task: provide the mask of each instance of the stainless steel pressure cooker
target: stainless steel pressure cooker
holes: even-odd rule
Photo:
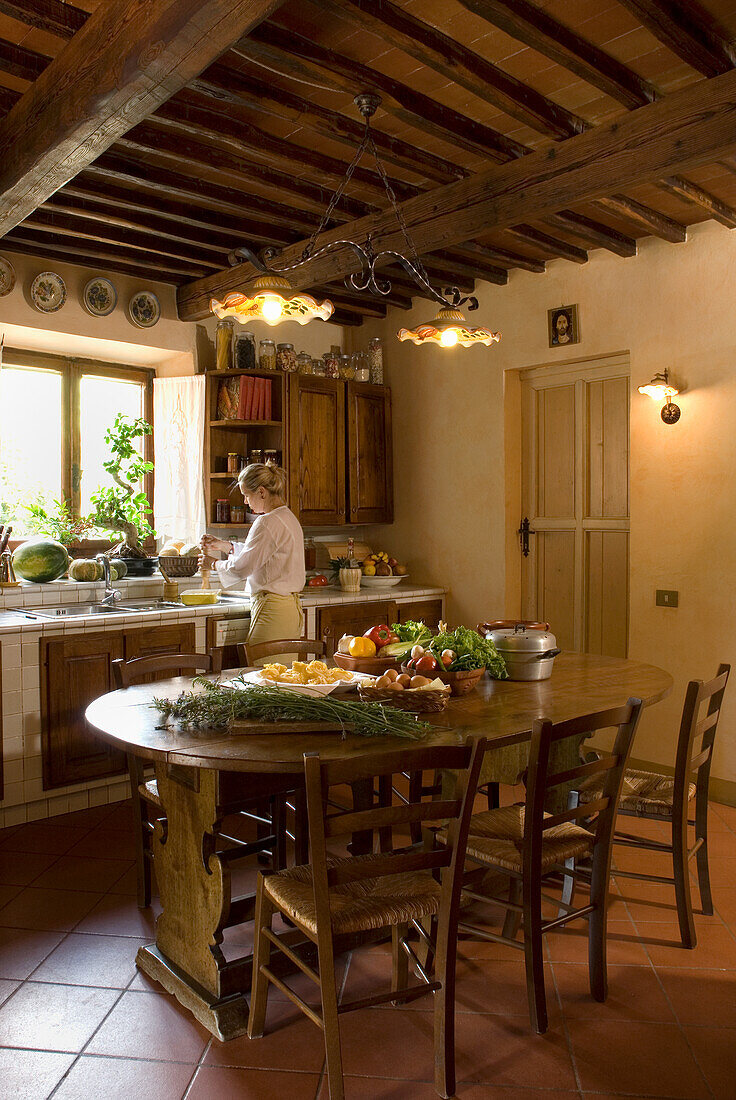
[[[551,676],[554,659],[561,651],[557,648],[555,636],[547,630],[528,628],[524,623],[517,623],[512,626],[488,630],[487,635],[494,643],[498,652],[504,659],[510,681],[526,681],[543,680]]]

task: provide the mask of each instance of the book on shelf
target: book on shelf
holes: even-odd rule
[[[240,378],[221,379],[218,386],[217,405],[217,419],[222,420],[237,419],[240,397]]]
[[[248,376],[240,376],[234,378],[222,379],[219,383],[217,399],[217,420],[272,420],[272,380],[263,378]]]

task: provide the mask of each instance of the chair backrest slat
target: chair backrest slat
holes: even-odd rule
[[[411,770],[417,772],[438,769],[461,769],[468,766],[468,747],[463,745],[425,747],[420,743],[416,743],[410,748],[398,748],[347,759],[325,761],[322,765],[323,781],[329,786],[352,782],[373,776],[389,775],[399,775],[408,769],[401,766],[401,759],[411,760]]]
[[[328,868],[327,875],[328,886],[332,886],[374,878],[421,870],[429,870],[448,866],[451,858],[450,849],[440,848],[435,851],[418,851],[411,849],[400,852],[394,852],[378,855],[369,862],[355,858],[337,866]]]
[[[587,818],[599,813],[607,808],[610,800],[606,797],[588,802],[550,816],[545,816],[542,821],[542,829],[545,831],[558,825],[583,818]]]
[[[616,766],[615,758],[611,756],[605,756],[556,774],[548,776],[547,786],[552,787],[566,783],[574,779],[578,781],[582,778],[607,771]]]
[[[325,644],[318,639],[284,639],[259,643],[238,643],[238,650],[239,659],[244,666],[253,666],[255,662],[275,655],[286,654],[296,654],[297,658],[309,657],[318,658],[323,657],[325,653]]]
[[[709,760],[712,754],[713,746],[711,744],[695,756],[691,757],[690,764],[690,768],[691,772],[699,769],[702,764]]]
[[[462,807],[459,800],[418,803],[408,803],[374,808],[367,810],[343,812],[331,814],[325,817],[325,837],[332,837],[354,832],[372,830],[424,821],[438,820],[458,816]]]
[[[112,665],[114,680],[118,688],[128,687],[149,675],[162,672],[171,672],[173,676],[183,670],[194,672],[220,672],[222,668],[222,649],[217,648],[208,653],[169,653],[146,657],[134,658],[127,661],[120,659],[113,660]]]
[[[730,673],[730,665],[724,663],[719,666],[717,675],[708,682],[691,680],[687,688],[681,722],[676,755],[673,798],[674,812],[681,819],[687,816],[687,793],[692,773],[697,771],[697,797],[701,806],[707,801],[712,752],[725,691]],[[701,717],[702,709],[707,704],[706,714]]]

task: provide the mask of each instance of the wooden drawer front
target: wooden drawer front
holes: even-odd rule
[[[393,523],[393,485],[391,419],[391,396],[388,388],[349,382],[347,388],[349,515],[350,523]]]
[[[126,661],[134,658],[177,653],[195,653],[195,623],[177,623],[150,627],[132,631],[126,631],[124,648]],[[150,682],[167,679],[174,675],[180,674],[180,670],[171,670],[142,677],[141,682]]]
[[[328,657],[333,654],[341,636],[346,633],[355,635],[362,634],[372,626],[383,623],[390,624],[397,621],[396,614],[397,609],[394,601],[378,601],[370,603],[338,605],[317,610],[317,623],[318,637],[326,643]]]
[[[126,767],[125,756],[94,733],[87,724],[84,715],[87,707],[95,698],[114,689],[111,667],[112,660],[123,656],[123,633],[100,633],[87,636],[80,635],[42,642],[41,695],[42,723],[43,783],[45,789],[81,782],[123,772]]]
[[[344,524],[346,520],[344,383],[329,379],[291,376],[289,380],[290,397],[289,410],[289,505],[304,525],[327,525]]]
[[[443,599],[426,599],[398,605],[398,622],[403,623],[410,621],[423,621],[430,629],[435,630],[443,616]]]

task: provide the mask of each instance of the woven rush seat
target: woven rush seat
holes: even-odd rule
[[[666,775],[633,769],[629,769],[625,773],[621,795],[618,805],[620,810],[636,814],[654,814],[668,818],[672,816],[674,793],[674,778]],[[602,786],[598,777],[593,775],[589,780],[581,782],[578,789],[581,803],[588,803],[601,797]],[[691,782],[688,789],[688,801],[694,799],[697,789],[696,784]]]
[[[513,805],[476,814],[471,817],[466,853],[468,857],[483,863],[490,863],[521,874],[525,811],[525,805]],[[569,821],[553,827],[543,833],[542,856],[542,870],[570,858],[577,858],[590,853],[594,839],[593,833]],[[438,835],[439,841],[444,842],[443,830]]]
[[[331,887],[329,893],[330,912],[333,932],[337,934],[377,929],[403,923],[438,913],[442,889],[429,872],[419,871],[377,877]],[[316,935],[317,928],[311,865],[302,865],[269,875],[264,878],[264,890],[287,916]],[[327,866],[334,867],[347,863],[367,863],[379,857],[366,855],[353,857],[328,859]]]
[[[156,779],[152,777],[143,783],[139,784],[138,789],[141,796],[149,802],[158,805],[162,805],[161,798],[159,793]]]

